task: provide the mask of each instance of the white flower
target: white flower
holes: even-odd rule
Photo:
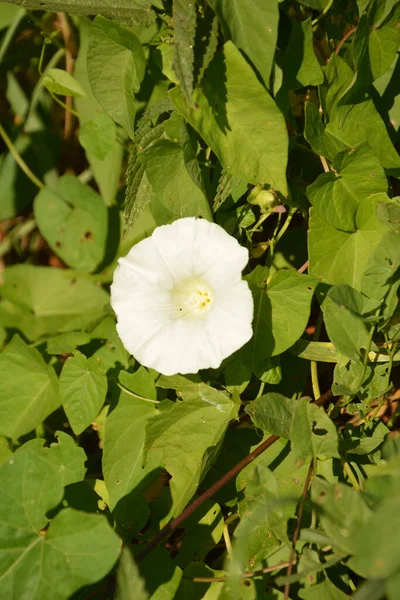
[[[157,227],[151,236],[135,245],[125,257],[120,259],[111,288],[111,304],[117,316],[117,331],[125,347],[142,365],[152,368],[165,375],[196,373],[201,369],[219,367],[222,361],[245,344],[252,336],[253,299],[247,283],[241,279],[241,273],[248,261],[248,251],[219,226],[202,219],[182,218],[171,224]]]

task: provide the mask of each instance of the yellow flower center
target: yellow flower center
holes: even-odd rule
[[[212,306],[214,300],[212,291],[204,282],[197,278],[193,277],[184,281],[175,287],[172,292],[172,303],[174,307],[174,315],[176,318],[195,319],[204,317]]]

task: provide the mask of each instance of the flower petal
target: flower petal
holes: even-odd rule
[[[152,368],[165,375],[196,373],[203,368],[217,368],[221,363],[223,359],[218,346],[213,344],[206,332],[203,320],[186,321],[182,320],[171,321],[168,326],[162,329],[136,351],[135,357],[142,365]]]
[[[225,293],[221,291],[216,296],[213,308],[208,314],[205,323],[207,332],[210,338],[214,337],[215,343],[218,344],[223,358],[227,357],[240,348],[249,341],[253,334],[252,327],[253,309],[254,311],[253,300],[249,287],[245,281],[240,281],[235,284]]]

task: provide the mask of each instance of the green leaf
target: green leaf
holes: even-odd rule
[[[166,139],[158,139],[144,150],[139,152],[139,158],[144,167],[155,194],[164,207],[171,211],[171,218],[177,218],[191,216],[203,216],[211,221],[211,213],[208,201],[201,189],[193,181],[185,165],[183,151],[179,144]]]
[[[192,516],[185,523],[185,535],[176,558],[176,561],[180,568],[185,569],[193,560],[204,560],[212,547],[219,542],[223,534],[224,524],[224,519],[223,514],[219,505],[209,500],[203,504],[200,509],[196,510]]]
[[[268,3],[258,0],[252,2],[251,11],[241,0],[211,0],[210,4],[218,16],[223,32],[225,40],[231,39],[237,48],[241,50],[258,72],[265,86],[269,88],[269,81],[274,59],[277,38],[279,14],[278,3],[274,1]]]
[[[153,378],[150,374],[144,367],[140,367],[135,373],[129,373],[122,370],[119,375],[119,380],[124,387],[138,395],[147,398],[154,400],[157,400],[157,395],[156,386]]]
[[[124,347],[117,333],[115,319],[111,316],[105,316],[91,332],[91,337],[96,340],[100,340],[102,346],[94,352],[93,356],[103,364],[106,371],[111,369],[123,367],[127,368],[129,364],[130,356],[128,352]]]
[[[368,99],[350,106],[337,104],[351,80],[352,72],[345,62],[338,55],[334,53],[324,71],[329,87],[324,98],[324,103],[329,115],[329,122],[324,130],[343,144],[343,150],[347,147],[351,148],[363,142],[367,142],[380,161],[381,165],[391,174],[395,176],[400,172],[400,159],[387,132],[386,126],[378,112],[372,100]]]
[[[170,97],[181,114],[199,133],[205,141],[213,150],[226,170],[236,178],[251,183],[266,182],[283,194],[287,194],[286,175],[287,151],[288,137],[283,117],[272,99],[259,82],[251,68],[232,42],[226,42],[222,52],[217,53],[204,76],[200,86],[193,93],[193,107],[188,105],[178,87],[169,92]],[[266,145],[265,140],[271,140]]]
[[[303,333],[309,318],[311,301],[317,282],[314,278],[300,274],[293,270],[283,270],[276,273],[269,282],[266,291],[260,284],[259,277],[262,271],[261,267],[254,270],[247,280],[254,297],[255,304],[253,326],[254,334],[252,340],[245,346],[253,369],[260,365],[265,358],[281,354],[296,342]],[[267,269],[264,269],[265,277],[267,276]]]
[[[172,102],[167,98],[163,98],[153,106],[147,109],[138,123],[134,139],[134,147],[130,156],[126,176],[126,186],[124,210],[125,225],[126,229],[130,228],[136,220],[146,204],[150,202],[153,195],[153,191],[143,166],[139,159],[138,150],[144,150],[164,133],[164,127],[161,125],[153,125],[163,113],[170,113],[173,109]]]
[[[124,546],[122,550],[117,573],[117,585],[116,600],[148,600],[150,597],[146,590],[145,583],[141,577],[138,569],[134,561],[131,553],[128,547]]]
[[[312,500],[317,506],[320,512],[320,519],[321,525],[326,533],[335,543],[335,547],[350,553],[354,553],[355,539],[358,529],[368,522],[371,512],[361,494],[349,486],[342,483],[332,485],[320,478],[314,478],[312,485]]]
[[[86,469],[84,465],[86,458],[84,450],[76,445],[72,437],[61,431],[57,431],[55,435],[58,440],[58,444],[51,444],[50,448],[53,460],[55,466],[58,465],[58,471],[61,475],[62,481],[62,485],[65,486],[82,481],[84,477]]]
[[[352,233],[341,231],[329,225],[317,215],[314,209],[310,210],[309,239],[309,254],[310,260],[309,273],[315,277],[320,278],[323,282],[331,284],[347,284],[358,291],[362,291],[363,274],[368,265],[370,255],[380,242],[386,229],[376,216],[377,203],[387,197],[383,194],[377,194],[362,200],[357,210],[356,217],[356,231]],[[346,265],[345,270],[342,265]]]
[[[193,89],[194,79],[193,69],[194,67],[194,50],[196,27],[196,6],[197,0],[193,0],[189,3],[184,0],[173,0],[174,41],[174,56],[173,67],[186,100],[191,105],[191,97]]]
[[[381,299],[387,291],[390,280],[394,281],[396,272],[400,266],[400,232],[398,228],[387,232],[382,238],[379,244],[370,255],[368,263],[362,279],[362,286],[371,296]]]
[[[28,596],[35,600],[66,600],[81,587],[98,581],[108,573],[118,557],[120,542],[103,516],[83,513],[69,508],[61,511],[52,522],[48,530],[43,531],[48,522],[46,513],[60,503],[63,496],[64,475],[56,445],[48,449],[42,448],[42,441],[37,439],[24,444],[0,469],[0,481],[3,492],[0,499],[1,533],[0,553],[2,557],[0,572],[0,595],[15,600]],[[64,436],[60,439],[63,445]]]
[[[89,426],[100,411],[104,403],[107,391],[107,379],[105,375],[103,365],[94,357],[87,359],[81,352],[76,351],[73,357],[68,358],[63,367],[60,378],[60,392],[62,404],[73,432],[77,435],[81,433]]]
[[[376,450],[383,442],[389,431],[382,421],[376,419],[371,421],[367,421],[363,424],[357,427],[351,424],[347,425],[343,432],[344,441],[343,446],[345,450],[348,454],[363,455],[367,455]]]
[[[88,333],[82,332],[76,331],[78,332],[71,332],[62,334],[51,339],[47,343],[47,354],[71,354],[75,350],[77,346],[84,345],[89,343],[91,338]]]
[[[214,17],[211,23],[208,34],[204,51],[202,56],[202,60],[198,75],[197,81],[199,84],[203,77],[217,50],[218,46],[218,42],[219,28],[218,21],[217,17]],[[178,82],[173,80],[175,84]]]
[[[68,96],[75,96],[82,97],[86,95],[84,90],[75,78],[71,74],[64,70],[55,68],[48,68],[42,77],[42,82],[43,86],[53,93]]]
[[[370,369],[365,367],[362,363],[358,362],[358,356],[356,361],[350,361],[344,365],[338,364],[335,366],[334,375],[332,386],[332,391],[334,395],[355,395],[360,389],[361,385],[370,372]],[[347,338],[348,334],[346,331],[345,337]]]
[[[25,264],[8,267],[3,274],[3,284],[0,289],[3,300],[0,304],[0,323],[21,330],[28,339],[32,340],[49,333],[66,332],[88,327],[98,321],[109,310],[109,295],[94,283],[88,279],[76,277],[64,269],[41,267]]]
[[[145,580],[147,589],[150,595],[153,600],[175,600],[175,595],[182,577],[182,571],[171,558],[168,552],[163,548],[156,548],[145,560],[140,563],[140,573]]]
[[[88,75],[92,91],[99,103],[112,119],[122,126],[132,138],[134,133],[135,106],[134,93],[138,93],[145,70],[145,60],[142,45],[134,33],[115,22],[98,16],[92,23],[90,30],[89,44],[87,57]]]
[[[28,9],[54,12],[55,11],[81,15],[100,15],[110,18],[120,20],[130,25],[137,23],[148,25],[154,20],[154,13],[150,10],[151,4],[150,0],[111,0],[95,0],[89,4],[85,2],[77,3],[76,0],[11,0],[11,4],[23,5]],[[157,3],[153,2],[154,6]]]
[[[357,210],[362,200],[373,194],[387,191],[388,184],[387,179],[379,161],[366,143],[341,153],[335,159],[333,163],[334,172],[325,173],[319,176],[306,190],[311,203],[315,210],[316,214],[328,224],[340,230],[351,232],[355,231]]]
[[[371,84],[389,69],[397,53],[400,43],[400,31],[398,27],[400,15],[400,8],[399,4],[383,24],[376,26],[379,2],[373,0],[361,16],[353,40],[353,59],[357,70],[350,87],[343,97],[341,102],[348,104],[354,103],[361,99]]]
[[[348,600],[349,596],[335,586],[331,582],[329,579],[325,579],[324,581],[315,585],[306,588],[299,591],[299,598],[306,600]]]
[[[357,314],[351,308],[352,298],[351,291],[345,286],[340,286],[338,290],[335,285],[328,293],[323,304],[323,308],[324,320],[329,337],[334,345],[337,352],[356,362],[363,362],[365,353],[369,351],[370,341],[370,337],[369,332],[366,326]]]
[[[110,508],[114,509],[119,501],[137,487],[144,478],[151,470],[142,468],[145,436],[145,425],[148,418],[156,413],[155,405],[135,398],[121,391],[116,407],[107,416],[103,458],[103,473],[110,500]]]
[[[60,406],[57,377],[52,367],[47,365],[38,351],[26,345],[16,334],[0,355],[0,434],[16,440],[21,436],[31,431],[43,421],[46,417]]]
[[[171,475],[170,488],[172,499],[172,506],[164,521],[174,515],[179,515],[195,492],[209,465],[222,439],[229,422],[234,416],[233,412],[234,408],[233,402],[223,393],[203,384],[198,384],[191,387],[182,389],[183,402],[176,403],[169,411],[150,417],[146,429],[146,464],[162,465]]]
[[[372,518],[372,522],[368,521],[354,533],[353,546],[353,551],[354,555],[351,561],[351,568],[365,577],[377,579],[388,577],[400,568],[400,541],[398,536],[393,534],[400,526],[400,517],[397,504],[398,493],[393,496],[391,494],[381,502],[378,508],[374,513]]]
[[[296,89],[311,85],[315,86],[323,83],[324,78],[322,69],[315,55],[313,41],[313,36],[312,19],[308,18],[300,22],[294,19],[292,21],[292,30],[288,45],[285,52],[283,70],[283,80],[282,89],[286,91],[289,89]]]
[[[314,152],[327,158],[332,161],[333,161],[336,155],[343,150],[343,144],[333,136],[327,132],[321,118],[321,115],[316,104],[309,102],[305,102],[305,123],[304,136],[314,151]]]
[[[112,135],[110,125],[110,135],[104,148],[108,146],[112,139],[114,143],[102,161],[96,156],[86,149],[86,155],[93,173],[94,178],[99,187],[99,190],[104,201],[108,206],[114,203],[119,182],[119,178],[123,155],[123,146],[117,139],[117,125],[109,118],[107,119],[113,123],[114,129]],[[90,30],[90,22],[82,17],[79,21],[79,35],[80,45],[78,55],[75,62],[74,75],[86,92],[86,98],[75,98],[75,104],[80,116],[80,126],[92,121],[96,122],[104,117],[98,117],[99,113],[106,114],[92,92],[89,81],[87,67],[87,58]]]
[[[100,196],[93,191],[90,187],[82,184],[75,176],[66,174],[57,181],[57,190],[53,190],[47,187],[41,189],[35,199],[34,206],[35,215],[40,231],[53,250],[71,267],[88,272],[93,271],[103,259],[105,254],[107,237],[107,209]]]
[[[295,403],[293,400],[276,393],[269,393],[255,399],[254,401],[247,405],[245,410],[250,416],[256,427],[260,428],[263,432],[281,436],[285,438],[289,438],[289,433],[293,410]]]
[[[79,140],[88,155],[91,155],[102,162],[112,150],[116,142],[116,128],[113,121],[106,112],[101,111],[94,114],[93,118],[89,120],[82,119],[79,131]]]
[[[338,447],[338,434],[335,426],[322,408],[310,402],[309,398],[303,398],[294,402],[294,407],[290,431],[290,435],[292,454],[292,459],[295,463],[296,467],[300,466],[308,459],[321,457],[326,458],[330,457],[339,458]]]

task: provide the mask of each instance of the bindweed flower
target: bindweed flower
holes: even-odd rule
[[[240,276],[248,260],[248,252],[220,226],[202,219],[182,218],[169,225],[157,227],[151,236],[135,245],[124,258],[119,259],[111,288],[111,304],[117,316],[117,330],[124,346],[142,365],[152,368],[165,375],[196,373],[201,369],[219,367],[222,361],[245,344],[252,336],[253,299],[248,285]]]

